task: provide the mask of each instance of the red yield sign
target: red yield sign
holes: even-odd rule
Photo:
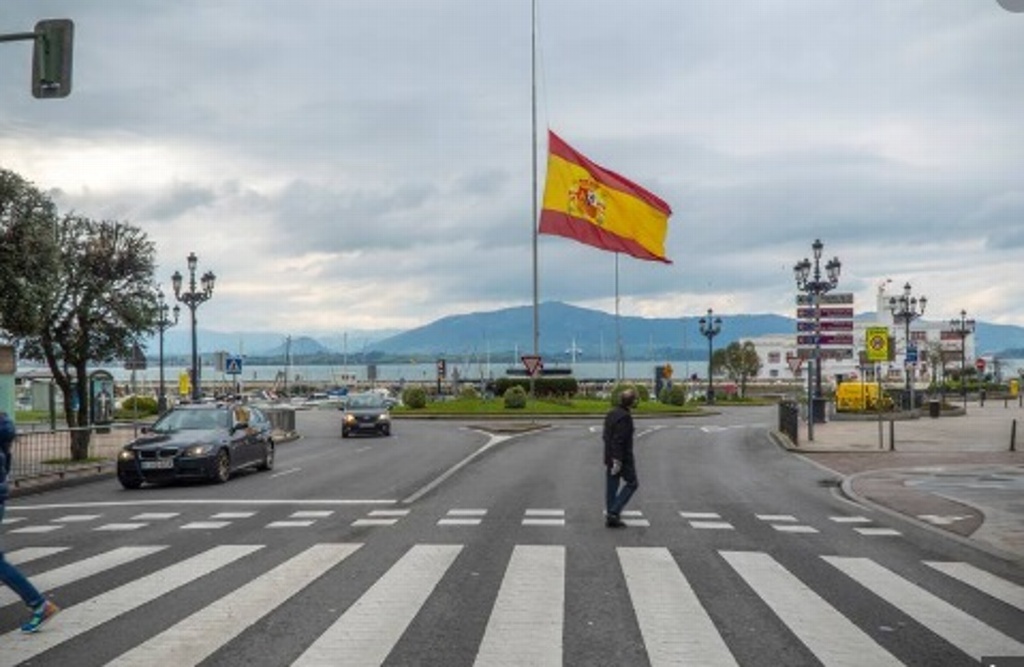
[[[536,355],[525,355],[520,358],[528,375],[532,377],[536,376],[543,367],[542,358]]]
[[[986,361],[982,358],[978,358],[975,362],[975,368],[980,372],[984,372],[986,365]]]

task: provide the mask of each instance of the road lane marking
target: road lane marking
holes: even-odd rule
[[[6,554],[5,558],[11,564],[18,565],[60,553],[69,549],[69,547],[27,547]]]
[[[667,548],[658,547],[619,547],[617,552],[650,662],[653,667],[688,664],[714,666],[732,666],[738,664]]]
[[[79,509],[105,507],[128,507],[170,505],[201,505],[206,506],[229,505],[287,505],[310,506],[323,505],[332,506],[375,505],[394,505],[399,502],[394,499],[204,499],[184,498],[182,499],[145,499],[129,501],[106,501],[75,503],[64,503],[33,505],[9,505],[5,508],[7,512],[28,511],[40,511],[58,509]]]
[[[517,545],[514,549],[489,618],[474,664],[478,667],[513,664],[560,667],[562,663],[565,586],[565,546]]]
[[[984,656],[1024,656],[1024,645],[973,617],[961,610],[867,558],[822,556],[824,560],[876,595],[914,619],[967,654],[979,660]],[[869,660],[861,664],[873,664]]]
[[[899,661],[871,639],[868,635],[767,554],[758,552],[722,551],[721,555],[812,653],[825,665],[860,666],[903,665]]]
[[[901,535],[900,531],[894,529],[881,527],[857,527],[853,529],[858,533],[865,536],[897,536]]]
[[[103,515],[69,515],[50,520],[54,523],[78,523],[92,521],[101,518]]]
[[[373,585],[293,663],[293,667],[316,666],[334,666],[343,657],[346,664],[363,665],[378,665],[383,663],[406,629],[462,549],[461,545],[415,545]]]
[[[301,471],[301,468],[292,468],[272,473],[270,476],[272,478],[276,478],[285,476],[293,474]]]
[[[198,521],[182,525],[179,529],[186,530],[209,530],[220,529],[231,525],[232,522],[228,521]]]
[[[169,629],[115,659],[107,666],[130,667],[149,667],[155,664],[196,665],[298,593],[361,547],[358,543],[316,544],[178,623]]]
[[[24,662],[52,648],[159,598],[176,589],[230,564],[262,548],[258,545],[224,545],[215,547],[163,569],[63,610],[59,618],[61,622],[49,624],[44,632],[24,636],[18,629],[0,637],[3,648],[3,661],[13,664]]]
[[[962,582],[1000,601],[1024,611],[1024,587],[996,576],[967,563],[957,562],[947,562],[925,561],[926,565]]]

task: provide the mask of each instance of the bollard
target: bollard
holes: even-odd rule
[[[890,420],[889,425],[890,451],[895,451],[895,420]]]
[[[1017,420],[1013,418],[1011,425],[1010,450],[1009,448],[1010,453],[1016,451],[1015,445],[1015,441],[1017,428]]]

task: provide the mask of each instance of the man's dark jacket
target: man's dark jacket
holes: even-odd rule
[[[613,459],[619,460],[625,466],[633,463],[633,447],[634,427],[633,420],[630,410],[617,405],[609,411],[605,418],[603,433],[604,447],[604,464],[611,467]]]

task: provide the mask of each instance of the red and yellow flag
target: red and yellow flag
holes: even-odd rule
[[[667,203],[649,191],[614,172],[601,167],[573,149],[549,129],[549,152],[546,183],[539,225],[539,233],[568,237],[597,248],[627,254],[640,259],[672,263],[665,255],[664,244],[671,209]]]

